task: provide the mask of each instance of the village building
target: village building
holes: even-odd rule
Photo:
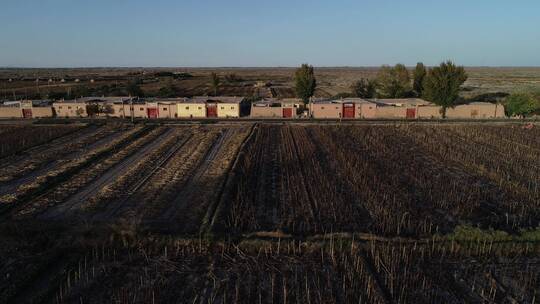
[[[310,114],[312,118],[321,119],[347,119],[370,118],[374,118],[375,116],[376,105],[373,103],[367,100],[359,98],[344,98],[346,99],[326,100],[315,100],[310,103]]]
[[[10,101],[0,104],[0,118],[27,118],[25,119],[52,117],[53,113],[52,107],[49,100],[24,100],[22,101]]]
[[[282,99],[269,98],[254,102],[251,105],[250,117],[257,118],[293,118],[297,116],[298,111],[301,107],[303,103],[298,99]]]
[[[177,110],[178,118],[205,118],[207,110],[206,109],[206,103],[202,100],[198,100],[188,99],[184,98],[177,101]]]
[[[53,105],[54,111],[56,116],[62,118],[71,118],[86,117],[88,116],[86,106],[85,100],[73,99],[75,100],[63,100],[54,102]]]
[[[473,102],[471,103],[457,106],[453,108],[448,108],[446,112],[447,118],[454,119],[480,119],[505,118],[505,111],[504,106],[500,104],[496,104],[485,102]]]
[[[245,97],[228,97],[218,96],[214,97],[202,96],[192,97],[192,102],[203,102],[206,106],[206,118],[236,118],[240,117],[245,114],[246,110],[249,106],[245,101]]]

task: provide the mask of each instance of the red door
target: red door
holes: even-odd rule
[[[148,118],[153,119],[157,119],[158,117],[158,109],[156,108],[147,108],[147,112]]]
[[[26,118],[32,118],[32,109],[22,109],[23,117]]]
[[[293,109],[291,108],[283,108],[283,118],[292,118],[293,116]]]
[[[217,117],[217,105],[215,104],[207,104],[207,117]]]
[[[343,106],[343,118],[354,118],[355,116],[355,108],[353,103],[344,103]]]
[[[406,109],[406,118],[408,119],[412,119],[416,118],[416,109],[414,108],[410,108]]]

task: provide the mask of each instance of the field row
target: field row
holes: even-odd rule
[[[540,261],[537,257],[540,250],[537,246],[475,242],[470,244],[450,243],[366,243],[336,239],[321,243],[288,241],[227,243],[153,238],[153,241],[138,241],[134,238],[128,239],[119,231],[112,231],[112,241],[102,242],[86,241],[88,245],[41,250],[39,254],[23,255],[41,244],[52,241],[44,238],[32,244],[18,245],[18,258],[0,261],[0,270],[8,276],[0,276],[0,303],[32,302],[38,299],[45,302],[88,303],[291,303],[534,303],[540,286]],[[9,246],[3,246],[0,253],[11,255]]]
[[[204,126],[128,126],[120,124],[82,127],[47,143],[39,144],[20,153],[0,159],[0,213],[11,219],[35,219],[74,222],[127,222],[132,225],[193,234],[210,232],[215,235],[263,233],[282,233],[300,236],[341,232],[365,232],[379,235],[425,237],[453,232],[457,226],[470,225],[516,233],[524,229],[535,229],[540,222],[540,132],[537,128],[525,129],[515,125],[418,125],[414,124],[350,125],[249,124]]]
[[[431,126],[409,125],[353,126],[303,126],[293,125],[281,126],[261,125],[246,148],[238,170],[236,186],[230,191],[224,213],[217,228],[240,232],[273,231],[301,234],[362,231],[385,235],[422,236],[452,232],[456,226],[469,224],[512,232],[537,227],[540,222],[539,206],[540,200],[540,135],[538,129],[530,130],[509,126]]]

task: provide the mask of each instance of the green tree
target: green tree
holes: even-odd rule
[[[100,112],[100,108],[98,104],[94,103],[92,104],[87,104],[86,107],[86,111],[88,116],[93,116],[91,117],[98,115]],[[82,113],[81,114],[78,113],[80,116]]]
[[[527,116],[536,113],[540,112],[540,97],[529,93],[514,93],[507,97],[504,103],[506,112],[508,116]]]
[[[427,100],[432,102],[442,107],[441,115],[444,119],[446,116],[446,110],[455,106],[456,100],[458,99],[461,85],[468,79],[464,67],[455,65],[451,60],[440,64],[440,66],[430,69],[424,81],[423,97]]]
[[[411,94],[411,82],[409,72],[406,67],[402,64],[398,64],[394,67],[386,66],[382,66],[378,74],[377,79],[378,86],[379,90],[381,96],[385,98],[398,98],[409,97]]]
[[[417,64],[413,74],[413,90],[417,97],[421,97],[423,92],[423,86],[424,80],[427,74],[426,68],[422,62],[417,63]]]
[[[351,89],[352,94],[354,97],[367,98],[374,98],[376,93],[376,90],[377,86],[376,81],[362,78],[362,79],[352,84]]]
[[[295,71],[294,79],[296,96],[301,99],[306,103],[308,103],[311,96],[313,96],[316,88],[316,78],[315,78],[313,66],[306,64],[302,64],[300,68]]]
[[[135,97],[143,97],[144,95],[144,93],[139,84],[142,82],[137,78],[136,78],[127,83],[126,90],[129,95]]]
[[[211,88],[212,88],[214,92],[214,96],[217,96],[218,92],[219,86],[221,82],[219,75],[215,74],[217,73],[212,72],[211,75]]]

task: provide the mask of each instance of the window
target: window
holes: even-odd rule
[[[221,109],[224,110],[225,109],[222,105]]]
[[[144,108],[140,108],[140,111],[144,111]]]
[[[233,106],[231,106],[231,110],[234,110],[236,108]]]
[[[71,106],[68,106],[68,109],[71,109]]]
[[[326,108],[322,107],[320,108],[323,110]]]
[[[188,110],[189,110],[189,106],[186,106],[185,109]]]
[[[62,109],[62,106],[59,106],[59,109]]]
[[[202,109],[199,105],[198,109],[201,110]]]
[[[167,111],[167,108],[163,108],[163,111]]]

